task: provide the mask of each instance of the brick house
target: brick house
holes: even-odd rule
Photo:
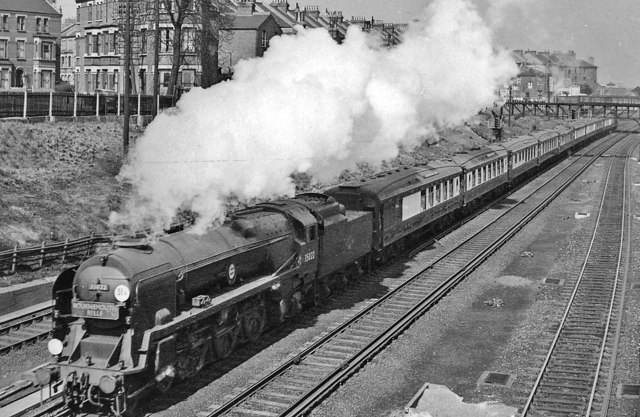
[[[115,0],[76,0],[76,18],[77,26],[75,35],[76,39],[75,48],[75,60],[74,67],[77,92],[92,93],[97,90],[117,92],[121,90],[123,69],[123,65],[118,36],[118,29],[117,14],[119,2]]]
[[[233,67],[239,60],[248,58],[261,57],[268,48],[270,39],[275,36],[279,36],[283,33],[280,26],[272,14],[267,11],[256,10],[256,3],[252,0],[240,2],[238,5],[237,11],[229,26],[221,31],[219,51],[219,66],[223,69],[223,73],[233,72]]]
[[[1,0],[0,5],[0,89],[21,88],[26,88],[34,90],[52,90],[59,79],[59,47],[62,13],[46,0]]]

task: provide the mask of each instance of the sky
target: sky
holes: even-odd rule
[[[598,68],[599,84],[618,83],[631,88],[640,85],[640,0],[472,0],[493,31],[495,43],[509,49],[561,51],[574,50],[578,58],[585,59],[592,55]],[[379,19],[389,23],[408,23],[429,4],[432,0],[297,0],[300,6],[317,5],[322,10],[340,10],[347,19],[356,16]],[[58,4],[62,6],[64,17],[75,17],[75,0],[58,0]],[[290,5],[295,8],[296,0],[290,0]]]

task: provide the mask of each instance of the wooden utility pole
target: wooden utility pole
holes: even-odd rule
[[[131,49],[131,37],[130,16],[131,18],[130,0],[126,0],[125,23],[124,27],[125,27],[125,49],[124,86],[124,110],[123,133],[123,158],[126,159],[129,149],[129,133],[130,111],[130,71]]]
[[[154,70],[153,105],[153,117],[157,116],[159,109],[158,101],[159,91],[159,61],[160,39],[159,14],[160,0],[156,0],[155,3],[154,17],[155,25],[155,34],[154,57]]]

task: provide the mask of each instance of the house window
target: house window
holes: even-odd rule
[[[139,54],[141,55],[146,54],[147,44],[146,46],[147,40],[147,31],[144,27],[142,30],[141,28],[140,39],[140,49]]]
[[[527,83],[529,84],[527,85],[528,89],[532,89],[533,88],[533,84],[531,81]]]
[[[2,30],[7,31],[8,31],[8,20],[9,16],[7,15],[3,15],[2,18]]]
[[[106,55],[107,55],[110,49],[110,42],[111,38],[109,34],[107,33],[106,33],[102,35],[103,39],[103,54]]]
[[[43,70],[41,73],[41,87],[44,88],[51,88],[51,77],[52,73],[51,71]]]
[[[107,88],[110,90],[114,90],[114,83],[115,73],[109,73],[108,76],[108,83]]]
[[[8,89],[10,87],[10,83],[9,70],[5,68],[0,68],[0,88],[4,89]]]
[[[25,51],[26,41],[22,40],[17,40],[17,58],[20,59],[25,59],[26,57]]]
[[[171,52],[172,49],[171,46],[170,29],[164,29],[163,42],[163,52]]]
[[[36,18],[36,32],[39,33],[42,31],[41,24],[41,18],[37,17],[39,18]]]
[[[162,86],[164,87],[168,87],[169,85],[170,76],[170,72],[163,72],[162,75]]]
[[[42,45],[42,59],[47,60],[51,60],[52,58],[52,44],[47,42],[43,42]]]
[[[92,51],[96,54],[99,54],[100,52],[101,40],[101,35],[99,34],[95,35],[93,36],[95,36],[94,45],[94,51]]]
[[[92,21],[93,15],[93,7],[92,5],[88,5],[88,21]]]
[[[17,16],[17,30],[20,31],[25,31],[25,16]]]
[[[4,39],[0,39],[0,58],[7,58],[8,56],[8,40]]]
[[[48,18],[44,18],[43,21],[43,30],[45,33],[49,33],[49,20]]]
[[[188,88],[193,87],[195,75],[195,71],[190,70],[186,70],[182,72],[182,86]]]
[[[267,49],[269,45],[269,38],[268,40],[267,34],[265,30],[263,30],[262,33],[262,37],[261,44],[263,49]]]

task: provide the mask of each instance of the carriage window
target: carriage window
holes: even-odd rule
[[[427,199],[426,201],[427,190],[425,189],[423,190],[421,190],[421,208],[423,211],[426,210],[427,206]]]
[[[441,188],[440,184],[439,184],[434,187],[435,189],[435,198],[436,204],[439,204],[441,201]]]
[[[428,203],[429,207],[433,207],[434,203],[434,187],[431,187],[430,191],[429,189],[428,199]]]
[[[448,181],[449,193],[450,198],[451,198],[455,195],[454,192],[454,186],[455,178],[452,182],[452,180]]]

